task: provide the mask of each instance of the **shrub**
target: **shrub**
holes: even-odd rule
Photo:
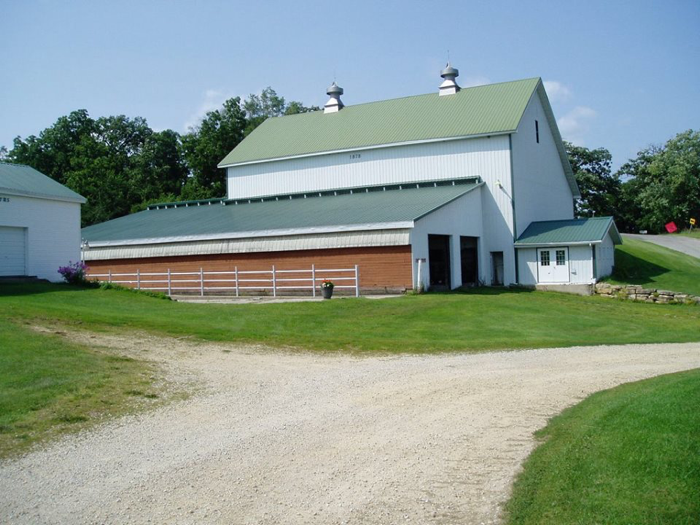
[[[86,273],[88,266],[81,261],[73,263],[71,260],[69,264],[58,268],[58,271],[67,283],[77,285],[82,285],[87,284]]]

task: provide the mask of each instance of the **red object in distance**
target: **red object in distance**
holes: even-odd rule
[[[668,233],[672,233],[676,232],[678,228],[674,222],[670,222],[666,224],[665,227]]]

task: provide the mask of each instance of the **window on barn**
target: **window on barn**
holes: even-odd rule
[[[549,266],[550,264],[550,253],[548,250],[544,250],[540,252],[541,266]]]
[[[556,265],[560,266],[566,264],[566,254],[565,250],[557,250],[556,253]]]
[[[535,120],[536,141],[539,145],[540,142],[539,135],[539,125],[538,120]]]

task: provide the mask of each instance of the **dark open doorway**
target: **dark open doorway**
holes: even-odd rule
[[[478,284],[478,250],[477,246],[478,242],[478,237],[468,237],[462,236],[460,239],[461,267],[462,286],[474,286]]]
[[[434,290],[451,290],[450,271],[450,236],[444,235],[428,235],[429,253],[430,288]]]
[[[502,286],[504,282],[504,269],[503,252],[491,252],[492,270],[492,286]]]

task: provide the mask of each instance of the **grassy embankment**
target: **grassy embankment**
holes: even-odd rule
[[[25,327],[6,321],[7,310],[2,310],[3,314],[0,320],[0,440],[0,458],[25,450],[31,445],[66,432],[83,429],[108,417],[122,414],[157,397],[151,384],[153,372],[147,364],[125,357],[113,355],[67,342],[55,334],[38,333]]]
[[[692,257],[670,249],[647,242],[634,239],[625,238],[622,246],[616,247],[615,258],[615,272],[608,281],[614,284],[636,284],[651,288],[663,289],[700,295],[700,259]]]
[[[587,523],[628,524],[697,524],[700,519],[700,376],[700,369],[623,385],[616,388],[595,394],[551,420],[547,427],[536,434],[543,442],[528,459],[514,486],[514,493],[507,506],[509,524],[561,525]]]
[[[679,233],[681,235],[698,239],[700,239],[700,229],[696,228],[692,229],[694,230],[685,230]]]
[[[185,304],[155,299],[124,291],[74,288],[68,286],[42,284],[29,287],[7,286],[0,288],[0,309],[4,318],[99,331],[132,332],[136,330],[174,336],[191,336],[204,340],[262,344],[322,351],[385,352],[389,353],[493,350],[581,345],[695,341],[700,340],[700,307],[648,305],[593,297],[580,297],[564,294],[515,290],[483,289],[468,293],[432,294],[381,300],[355,299],[260,305]]]

